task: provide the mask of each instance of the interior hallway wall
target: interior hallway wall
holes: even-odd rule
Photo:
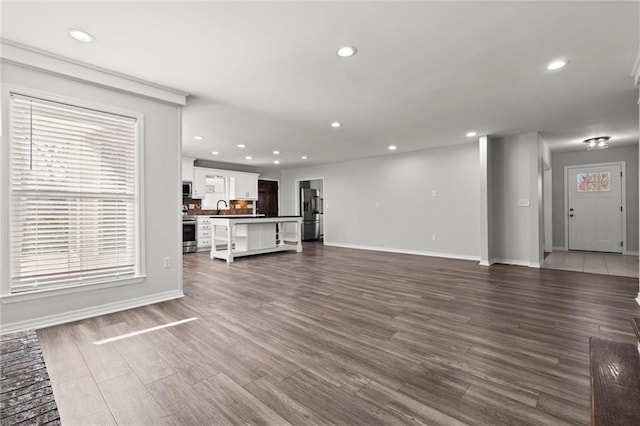
[[[542,165],[546,152],[537,132],[532,132],[489,141],[493,144],[491,163],[493,176],[493,201],[494,205],[493,232],[489,237],[492,241],[493,253],[493,262],[539,267],[543,257],[542,246],[544,226],[542,204]],[[529,205],[519,206],[519,200],[526,200]]]

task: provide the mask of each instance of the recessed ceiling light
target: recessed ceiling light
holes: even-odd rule
[[[195,141],[196,140],[201,140],[199,141],[206,139],[202,136],[194,136]]]
[[[71,37],[78,41],[86,43],[90,43],[95,41],[95,37],[88,33],[82,30],[72,28],[67,30],[67,31]]]
[[[346,58],[346,57],[350,57],[356,54],[357,53],[357,49],[355,47],[351,46],[344,46],[339,48],[336,52],[338,56]]]
[[[555,60],[547,65],[547,70],[557,70],[562,68],[567,65],[568,61],[566,60]]]
[[[244,144],[238,144],[237,147],[240,148],[244,148],[247,146]]]
[[[273,153],[275,155],[279,155],[280,153],[280,151],[276,150],[274,150]]]
[[[473,137],[477,135],[477,133],[473,131],[471,131],[467,133],[466,136],[469,137]]]
[[[388,150],[393,151],[397,149],[398,148],[394,145],[390,145],[388,148]]]
[[[278,164],[281,162],[279,160],[275,160],[274,159],[273,164]]]
[[[307,160],[309,158],[306,156],[301,156],[302,161],[303,160]]]
[[[336,128],[340,127],[342,123],[335,121],[331,123],[331,127]]]
[[[211,153],[214,155],[219,155],[219,152],[217,151],[212,151]]]
[[[246,160],[250,160],[253,158],[250,156],[246,156],[245,158]]]

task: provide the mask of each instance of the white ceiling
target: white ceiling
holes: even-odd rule
[[[183,114],[183,152],[197,158],[265,167],[272,166],[273,150],[280,150],[281,168],[390,154],[386,146],[395,144],[399,153],[471,141],[464,135],[472,129],[480,134],[502,135],[539,130],[552,150],[584,149],[581,139],[604,134],[612,136],[611,146],[638,143],[637,91],[629,74],[638,51],[639,19],[638,2],[296,2],[83,2],[3,2],[1,37],[191,93]],[[67,37],[66,28],[81,28],[96,36],[97,42],[85,45]],[[555,58],[569,58],[570,64],[560,71],[548,72],[545,65]],[[342,45],[356,45],[359,54],[345,60],[334,53]],[[336,130],[328,126],[334,119],[344,124]],[[196,135],[206,136],[204,141],[193,140]],[[243,150],[236,147],[240,142],[248,146]]]

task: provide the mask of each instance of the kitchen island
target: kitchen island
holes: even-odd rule
[[[301,228],[302,218],[298,216],[258,217],[234,216],[228,215],[226,216],[211,216],[212,233],[211,258],[225,259],[228,263],[233,262],[235,257],[291,250],[302,252],[301,235]]]

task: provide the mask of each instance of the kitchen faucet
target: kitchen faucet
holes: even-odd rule
[[[219,199],[216,205],[217,211],[216,215],[217,214],[218,215],[220,214],[220,210],[219,203],[222,202],[223,202],[226,208],[228,208],[228,205],[226,201],[222,199],[220,201]]]

